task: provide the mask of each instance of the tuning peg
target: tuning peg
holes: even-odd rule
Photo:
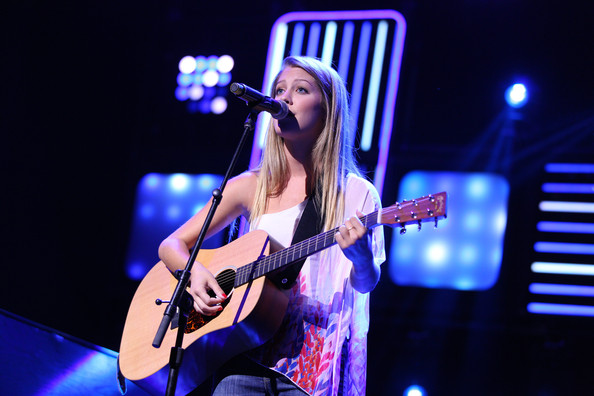
[[[400,232],[399,230],[400,235],[404,235],[407,231],[406,226],[405,228],[405,223],[401,223],[401,227]]]
[[[434,220],[434,229],[437,229],[438,227],[438,217],[435,217]]]
[[[421,231],[422,227],[422,221],[420,220],[418,220],[418,226],[417,231]]]

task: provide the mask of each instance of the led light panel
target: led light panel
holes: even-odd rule
[[[498,279],[503,253],[503,243],[507,220],[507,203],[509,192],[509,186],[506,180],[499,175],[486,173],[467,173],[414,171],[405,175],[400,184],[399,191],[399,200],[413,199],[421,196],[444,191],[448,193],[447,220],[440,222],[436,230],[425,226],[418,233],[414,224],[408,226],[406,235],[393,235],[389,261],[389,274],[394,283],[398,285],[465,290],[484,290],[493,286]]]
[[[132,228],[126,263],[126,270],[128,277],[134,280],[139,280],[159,261],[157,251],[161,241],[203,207],[212,196],[212,191],[220,186],[223,176],[204,174],[200,175],[151,173],[144,176],[138,183]],[[223,237],[219,235],[208,239],[204,242],[203,247],[219,247]]]

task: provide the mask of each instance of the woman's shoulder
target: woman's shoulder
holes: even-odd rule
[[[377,193],[377,191],[375,187],[368,179],[363,176],[358,175],[354,173],[349,173],[347,176],[347,189],[360,189],[370,191]]]
[[[250,207],[255,193],[257,182],[257,174],[250,171],[246,171],[230,179],[228,184],[224,193],[225,199],[230,199],[240,206],[242,206],[244,211]]]
[[[255,171],[246,171],[236,176],[231,179],[232,182],[240,185],[246,187],[251,185],[255,186],[257,182],[257,172]]]
[[[379,194],[376,188],[368,179],[362,176],[351,173],[347,176],[346,197],[347,201],[351,201],[355,203],[355,205],[361,205],[360,201],[366,202],[370,197],[375,206],[381,206],[381,202]]]
[[[257,173],[250,171],[246,171],[230,179],[229,184],[234,193],[238,193],[242,194],[246,193],[250,194],[254,194],[257,184]]]

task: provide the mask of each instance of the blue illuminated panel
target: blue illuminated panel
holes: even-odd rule
[[[594,174],[594,164],[584,163],[549,163],[545,165],[545,171],[549,173],[584,174]]]
[[[533,302],[528,304],[527,308],[528,312],[538,314],[562,315],[573,316],[594,316],[594,306],[575,305],[569,304],[543,303]]]
[[[534,243],[535,259],[548,261],[534,261],[531,266],[531,270],[535,274],[533,282],[528,285],[533,299],[540,299],[544,294],[551,303],[535,301],[527,303],[527,311],[534,314],[540,314],[574,316],[594,316],[594,285],[591,278],[594,274],[594,241],[592,237],[594,233],[594,194],[594,164],[582,163],[549,163],[544,166],[545,178],[541,187],[543,200],[539,202],[540,218],[536,225],[540,239]],[[567,297],[580,297],[583,305],[566,304]],[[541,283],[540,274],[547,274],[546,280],[551,283]],[[566,260],[575,260],[575,262],[563,262]],[[579,201],[574,201],[579,193]]]
[[[555,242],[536,242],[533,249],[537,252],[546,253],[575,254],[583,254],[594,255],[594,244],[573,243]]]
[[[590,194],[594,194],[594,184],[586,183],[544,183],[542,187],[542,192],[553,193],[575,193]]]
[[[351,144],[361,141],[360,151],[377,153],[377,160],[373,158],[374,163],[366,164],[369,170],[374,171],[374,183],[380,195],[382,193],[389,148],[394,124],[396,100],[406,27],[406,22],[401,14],[393,10],[366,10],[360,11],[299,12],[285,14],[276,21],[272,29],[268,51],[263,87],[262,92],[269,94],[274,77],[279,72],[283,59],[289,55],[305,55],[317,57],[327,64],[335,66],[339,74],[344,79],[351,94],[351,116],[361,135],[358,141],[355,136],[350,136]],[[254,139],[250,166],[254,167],[259,163],[266,131],[270,118],[266,112],[259,116]]]
[[[537,273],[551,274],[570,275],[590,276],[594,276],[594,265],[590,264],[569,263],[549,262],[534,262],[531,266],[532,272]]]
[[[134,280],[140,280],[158,261],[157,250],[160,242],[205,205],[212,196],[212,191],[219,187],[223,176],[215,175],[161,174],[151,173],[144,176],[138,184],[132,226],[131,239],[129,244],[126,265],[127,276]],[[220,237],[210,239],[203,244],[204,247],[220,244]]]
[[[399,189],[399,200],[411,199],[439,191],[446,191],[448,195],[447,220],[441,222],[436,230],[426,226],[420,232],[416,232],[416,225],[409,225],[407,234],[393,236],[389,260],[389,273],[393,282],[399,285],[466,290],[484,290],[493,286],[498,279],[503,253],[503,243],[507,220],[507,203],[509,192],[509,186],[506,180],[499,175],[484,173],[467,173],[415,171],[407,174],[402,180]]]
[[[594,223],[561,222],[545,221],[541,221],[537,223],[537,227],[538,231],[545,232],[575,233],[594,234]]]
[[[535,283],[531,283],[529,287],[529,291],[534,294],[564,295],[569,296],[583,296],[594,297],[594,286],[573,285],[561,284]]]
[[[539,209],[544,212],[555,212],[578,213],[594,213],[594,203],[588,202],[580,202],[558,201],[543,201],[539,203]]]

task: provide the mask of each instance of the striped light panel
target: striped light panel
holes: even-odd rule
[[[539,239],[534,245],[534,252],[540,258],[547,261],[533,261],[531,268],[535,280],[546,279],[547,282],[534,282],[529,285],[529,290],[534,301],[528,302],[527,311],[536,314],[542,314],[572,316],[594,316],[594,240],[594,164],[574,163],[550,163],[545,166],[546,180],[542,185],[542,191],[546,199],[538,203],[542,219],[536,223]]]
[[[290,55],[304,55],[316,57],[335,68],[347,84],[351,97],[351,112],[353,121],[356,125],[357,134],[350,137],[352,145],[357,146],[361,153],[361,165],[374,172],[374,183],[381,196],[395,117],[395,108],[406,26],[403,16],[394,10],[368,10],[363,11],[299,12],[285,14],[278,19],[272,28],[262,91],[267,94],[271,93],[273,79],[280,70],[283,58]],[[262,112],[257,122],[251,157],[251,168],[259,164],[266,131],[271,116]]]

